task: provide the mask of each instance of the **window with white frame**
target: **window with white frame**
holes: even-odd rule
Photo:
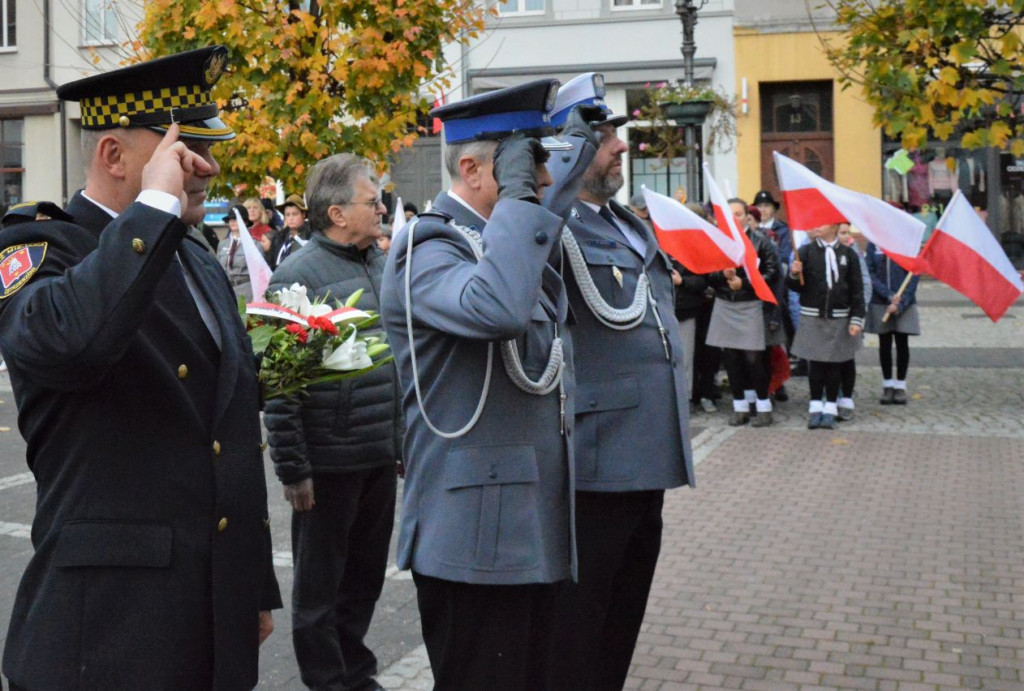
[[[118,38],[118,22],[114,0],[83,0],[83,45],[98,45],[114,43]]]
[[[545,11],[545,4],[546,0],[500,0],[498,7],[500,16],[518,16],[543,14]]]
[[[24,147],[24,119],[0,119],[0,213],[4,213],[12,205],[23,201],[22,187],[25,169],[23,153]]]
[[[16,0],[0,0],[0,37],[0,49],[11,49],[16,47]]]
[[[611,0],[613,10],[630,9],[649,9],[659,7],[662,5],[662,0]]]

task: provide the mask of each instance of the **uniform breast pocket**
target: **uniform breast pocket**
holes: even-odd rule
[[[618,308],[627,307],[632,300],[642,266],[641,260],[635,253],[621,246],[600,247],[583,245],[581,249],[591,278],[602,298],[612,306]]]
[[[444,561],[453,565],[466,566],[484,570],[509,571],[535,568],[539,561],[540,528],[539,509],[539,471],[534,447],[530,445],[464,447],[453,449],[447,459],[444,482],[444,490],[451,518]]]
[[[634,374],[611,379],[577,383],[576,398],[576,463],[579,480],[594,480],[619,481],[631,479],[639,473],[638,463],[643,461],[634,453],[636,440],[631,441],[631,430],[635,429],[641,398],[639,381]]]

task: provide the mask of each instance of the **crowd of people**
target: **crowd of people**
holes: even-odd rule
[[[253,688],[259,649],[282,602],[272,564],[260,410],[275,471],[292,510],[293,642],[302,681],[315,689],[379,689],[377,657],[364,641],[383,585],[400,473],[405,475],[396,564],[413,572],[424,640],[437,689],[623,689],[660,553],[665,490],[695,485],[689,426],[691,411],[715,411],[720,367],[728,378],[733,425],[771,426],[773,401],[783,401],[792,357],[805,359],[810,383],[809,428],[828,428],[853,416],[854,358],[864,327],[880,334],[885,403],[905,404],[909,335],[919,332],[913,283],[870,244],[862,258],[846,227],[824,226],[795,242],[768,191],[728,205],[757,253],[760,274],[776,293],[778,306],[759,299],[743,267],[698,275],[661,252],[641,200],[621,206],[624,117],[606,106],[601,75],[589,72],[563,85],[546,78],[434,108],[443,126],[450,183],[423,213],[407,204],[392,247],[380,182],[371,164],[346,152],[325,157],[280,207],[253,197],[230,209],[222,240],[201,228],[207,187],[220,170],[210,145],[233,137],[209,92],[227,63],[225,49],[210,46],[63,85],[57,95],[80,103],[88,179],[67,208],[5,227],[0,336],[38,490],[32,557],[16,596],[2,665],[14,688]],[[340,299],[362,290],[358,307],[378,312],[395,360],[364,376],[312,386],[300,396],[261,402],[258,373],[235,301],[256,299],[245,261],[243,233],[250,233],[273,271],[270,289],[300,283],[312,298]]]
[[[686,367],[690,377],[690,411],[718,412],[719,373],[723,369],[732,399],[731,426],[765,427],[773,424],[773,404],[790,400],[785,383],[792,375],[809,377],[808,429],[834,429],[837,422],[854,420],[857,352],[861,346],[864,332],[878,334],[883,386],[879,404],[907,405],[907,375],[910,359],[909,336],[921,334],[916,301],[917,275],[906,281],[909,273],[868,241],[862,247],[849,223],[841,223],[795,233],[777,216],[781,206],[769,190],[760,190],[751,205],[736,197],[728,201],[738,227],[745,231],[756,252],[760,274],[772,289],[777,305],[758,299],[742,268],[707,274],[694,274],[676,260],[676,317],[688,351]],[[643,196],[632,196],[630,208],[653,229]],[[689,209],[706,220],[710,214],[702,205],[691,203]],[[895,377],[893,371],[892,348],[895,341],[897,359]]]

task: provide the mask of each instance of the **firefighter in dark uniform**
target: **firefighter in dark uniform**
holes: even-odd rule
[[[219,170],[209,146],[234,134],[220,119],[210,90],[225,67],[227,51],[211,46],[80,80],[58,88],[59,98],[80,102],[87,163],[86,185],[66,208],[75,221],[35,220],[9,225],[0,236],[0,347],[8,365],[30,468],[38,485],[32,539],[35,551],[18,588],[4,651],[3,671],[16,689],[250,689],[257,683],[259,644],[273,628],[270,611],[282,605],[272,565],[255,364],[230,285],[214,258],[186,232],[201,217],[208,182]]]

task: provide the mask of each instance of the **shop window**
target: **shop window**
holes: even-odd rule
[[[16,47],[16,0],[0,0],[0,49],[12,49]]]
[[[676,196],[686,189],[686,158],[663,159],[651,156],[645,152],[653,129],[649,127],[630,127],[628,131],[630,154],[630,173],[629,188],[632,194],[636,194],[644,186],[653,191],[670,196]],[[700,197],[703,183],[702,176],[698,175],[698,189]],[[702,161],[701,152],[698,150],[697,162],[699,171]]]
[[[23,158],[24,140],[24,121],[19,119],[0,120],[0,168],[0,212],[5,212],[12,205],[23,201],[22,190],[24,170]]]
[[[114,0],[83,0],[83,45],[104,45],[116,42],[118,37],[118,20]]]

